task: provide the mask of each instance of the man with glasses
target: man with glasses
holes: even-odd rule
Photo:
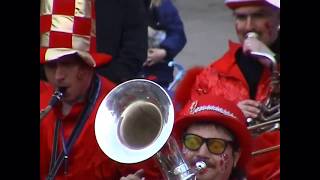
[[[205,162],[208,167],[202,171],[196,176],[198,180],[226,180],[241,179],[245,178],[245,167],[250,158],[251,148],[251,136],[246,127],[245,117],[239,108],[232,102],[216,96],[207,95],[198,98],[197,100],[187,103],[178,116],[174,125],[174,134],[176,138],[182,145],[182,151],[187,161],[193,165],[198,161],[201,160]]]

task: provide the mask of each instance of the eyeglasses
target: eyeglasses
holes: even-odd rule
[[[222,154],[225,151],[228,144],[232,144],[234,142],[218,138],[204,138],[200,136],[193,134],[184,134],[183,137],[183,143],[186,148],[192,151],[197,151],[202,145],[205,142],[207,146],[209,152],[213,154],[218,155]]]

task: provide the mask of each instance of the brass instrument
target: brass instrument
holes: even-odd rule
[[[183,159],[175,140],[170,135],[173,127],[174,117],[174,107],[169,95],[162,87],[152,81],[141,79],[135,79],[123,83],[114,88],[102,101],[97,112],[95,122],[95,133],[98,144],[102,150],[107,156],[115,161],[128,164],[141,162],[152,157],[156,159],[160,166],[162,174],[168,179],[176,179],[183,180],[195,178],[196,173],[205,167],[205,162],[198,162],[197,167],[192,169],[188,163]]]
[[[271,72],[271,80],[269,86],[268,98],[263,102],[261,107],[261,112],[258,117],[254,119],[250,118],[247,119],[249,126],[248,128],[251,132],[254,137],[265,132],[270,132],[276,130],[280,130],[280,72],[278,71],[276,59],[274,58],[274,54],[272,54],[265,52],[252,51],[251,53],[252,55],[260,57],[260,60],[263,60],[262,65],[266,65],[270,68]],[[280,145],[256,151],[251,154],[256,155],[280,149]],[[257,33],[251,32],[247,34],[247,38],[258,38]]]
[[[49,103],[48,106],[40,111],[40,123],[41,121],[52,109],[62,98],[65,90],[65,88],[59,88],[55,90]]]

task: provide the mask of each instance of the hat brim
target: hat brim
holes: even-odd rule
[[[73,54],[77,54],[90,66],[94,67],[98,67],[111,61],[112,57],[113,56],[103,53],[99,53],[95,52],[93,53],[89,53],[85,51],[78,50],[67,48],[45,48],[41,47],[40,50],[40,64],[44,64],[50,62],[55,61],[64,56]]]
[[[230,131],[237,139],[241,149],[241,154],[237,167],[238,167],[244,170],[247,163],[250,159],[251,158],[252,146],[251,142],[252,137],[247,129],[247,127],[242,124],[241,123],[229,118],[225,116],[220,115],[217,113],[209,113],[211,114],[193,115],[189,115],[178,118],[177,119],[174,125],[174,133],[175,137],[181,139],[183,134],[187,129],[188,127],[194,123],[201,122],[212,122],[221,125]]]
[[[257,6],[266,5],[273,6],[278,8],[280,7],[274,6],[276,5],[270,3],[266,1],[258,0],[259,1],[255,0],[240,1],[236,1],[237,0],[233,1],[226,1],[225,3],[230,9],[234,9],[245,6]]]

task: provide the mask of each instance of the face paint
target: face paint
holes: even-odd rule
[[[228,154],[223,154],[219,156],[220,158],[219,165],[222,172],[223,172],[227,171],[230,163],[229,162],[230,159]]]
[[[226,154],[221,154],[223,155],[219,155],[220,160],[219,163],[220,167],[218,168],[223,172],[227,171],[226,170],[225,166],[226,168],[226,162],[224,158],[224,155]]]
[[[264,26],[267,32],[269,37],[272,37],[272,31],[271,27],[270,22],[265,22]]]
[[[222,157],[225,163],[224,168],[226,171],[228,168],[228,166],[229,162],[228,164],[229,160],[229,155],[227,154],[223,154],[223,157]]]

